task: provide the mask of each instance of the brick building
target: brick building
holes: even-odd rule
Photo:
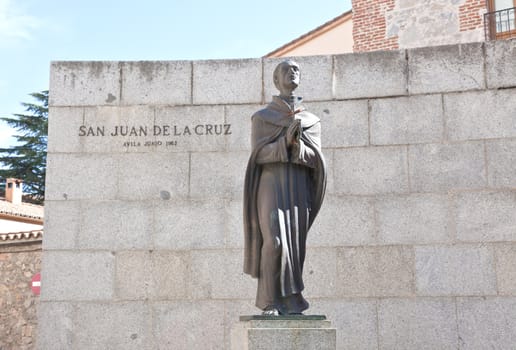
[[[425,1],[403,0],[353,0],[353,7],[353,27],[354,51],[358,52],[391,49],[431,46],[458,43],[482,41],[484,37],[484,28],[482,18],[483,14],[486,10],[486,3],[482,0],[462,0],[458,1],[440,0]]]
[[[269,53],[264,57],[278,57],[331,54],[412,48],[502,39],[516,37],[515,16],[516,0],[356,0],[352,0],[352,11],[348,11],[330,21]]]
[[[20,180],[7,178],[5,198],[0,198],[0,349],[32,349],[34,345],[34,339],[37,322],[36,314],[39,297],[33,294],[31,290],[31,281],[33,276],[40,271],[41,259],[41,248],[43,229],[43,206],[22,203],[22,184]]]

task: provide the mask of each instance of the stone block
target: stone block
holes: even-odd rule
[[[493,249],[487,246],[467,245],[456,245],[454,246],[421,246],[415,247],[416,285],[418,295],[432,296],[451,295],[488,295],[496,293],[496,276],[494,268],[494,256]]]
[[[262,64],[260,59],[241,59],[237,60],[219,60],[193,61],[193,104],[229,104],[252,103],[262,103]]]
[[[389,193],[405,193],[409,190],[408,185],[407,152],[406,147],[376,147],[374,148],[358,148],[334,150],[334,170],[335,192],[339,194],[354,195],[369,195]]]
[[[188,282],[191,277],[191,258],[189,252],[159,251],[154,251],[150,254],[152,270],[149,272],[153,278],[151,285],[150,295],[152,300],[161,299],[159,300],[185,299],[189,297],[188,290]]]
[[[472,189],[483,188],[487,184],[483,144],[479,142],[468,142],[470,143],[450,144],[430,144],[409,146],[409,167],[411,187],[411,191],[422,192],[439,192],[462,189]]]
[[[152,233],[153,223],[153,215],[152,217],[153,208],[152,203],[144,202],[120,202],[116,201],[116,207],[108,206],[104,208],[119,216],[116,218],[112,216],[110,219],[111,226],[117,230],[113,238],[113,245],[116,250],[125,249],[140,249],[152,247],[152,243],[150,237]],[[101,217],[102,213],[98,213],[97,220]],[[88,226],[83,222],[83,229]]]
[[[83,62],[61,61],[51,63],[50,75],[49,102],[49,106],[85,106],[108,105],[118,105],[120,102],[120,64],[116,62],[88,61]]]
[[[82,203],[81,210],[81,215],[76,217],[81,219],[81,228],[77,236],[76,246],[80,249],[107,249],[111,250],[130,249],[148,249],[152,247],[151,237],[153,225],[153,209],[152,204],[147,202],[113,201],[90,201]]]
[[[158,251],[125,251],[116,253],[116,288],[117,296],[123,300],[143,299],[162,300],[184,299],[188,297],[188,281],[190,277],[190,257],[188,253],[184,252]]]
[[[182,106],[180,107],[164,107],[156,109],[156,117],[155,121],[157,138],[164,143],[167,141],[176,141],[178,145],[163,148],[161,146],[158,151],[168,152],[175,151],[179,152],[196,151],[205,152],[224,151],[227,139],[231,136],[226,134],[233,131],[234,127],[228,126],[225,121],[224,106]]]
[[[516,187],[516,140],[512,139],[513,140],[505,140],[491,141],[486,143],[488,168],[488,179],[489,187],[500,188],[512,188]]]
[[[156,349],[150,336],[151,320],[150,308],[146,305],[142,303],[126,303],[108,304],[82,303],[77,306],[77,324],[80,325],[76,333],[76,348],[81,349],[92,348],[97,349],[104,348],[117,349],[121,348],[126,349]],[[116,331],[113,331],[113,325],[116,325]]]
[[[308,236],[308,246],[350,246],[370,244],[375,243],[374,212],[373,202],[370,199],[362,197],[354,197],[348,196],[344,197],[327,195],[324,201],[320,212]]]
[[[449,211],[449,203],[446,195],[423,194],[414,194],[406,196],[390,196],[378,197],[375,204],[378,235],[378,241],[382,244],[415,244],[438,242],[450,242],[452,239],[452,231],[451,219]]]
[[[317,299],[310,300],[311,304],[309,311],[312,314],[322,314],[327,316],[327,318],[337,330],[337,349],[369,350],[378,348],[377,325],[377,301],[373,299]]]
[[[337,289],[342,297],[356,296],[365,297],[408,296],[414,294],[414,253],[411,248],[404,246],[373,247],[341,248],[337,258],[337,275],[339,285]]]
[[[118,160],[113,156],[109,154],[55,154],[49,153],[47,159],[46,192],[44,197],[48,200],[62,200],[93,199],[100,200],[116,198],[117,186]]]
[[[334,56],[334,93],[336,99],[367,98],[386,96],[398,96],[407,94],[407,61],[405,57],[405,51],[374,51],[376,52],[358,53],[339,55]]]
[[[234,328],[240,324],[239,316],[246,315],[260,314],[261,310],[257,308],[254,304],[254,293],[249,299],[245,300],[228,300],[224,302],[224,329],[225,333],[224,340],[224,349],[231,349],[231,332]]]
[[[241,198],[243,192],[245,173],[250,153],[243,151],[241,152],[219,153],[220,152],[192,153],[191,157],[190,184],[190,195],[194,198],[209,198],[213,197],[222,198]]]
[[[148,251],[122,251],[116,253],[116,265],[115,288],[117,298],[121,300],[142,300],[147,299],[150,295],[150,291],[152,287],[153,276],[156,272],[152,270],[153,265],[151,259],[151,253]],[[165,278],[168,276],[159,276]]]
[[[176,302],[159,302],[153,304],[153,310],[154,338],[160,349],[190,350],[192,349],[221,350],[224,346],[224,302],[220,301],[197,301],[193,302],[185,301],[178,301]]]
[[[512,296],[516,295],[516,269],[514,268],[516,265],[516,244],[500,244],[495,246],[497,281],[498,293],[502,295],[507,295]]]
[[[408,50],[408,68],[409,72],[408,83],[408,89],[410,94],[474,90],[485,88],[484,73],[484,60],[482,43],[473,43],[456,45],[425,47]]]
[[[121,104],[127,105],[150,104],[187,104],[191,103],[192,75],[192,63],[189,61],[141,61],[137,62],[121,62],[122,84]]]
[[[277,329],[281,329],[285,328],[290,329],[298,329],[302,328],[309,329],[320,329],[329,328],[331,324],[330,320],[325,319],[325,315],[297,315],[279,316],[278,318],[268,319],[264,318],[263,315],[241,315],[240,321],[248,324],[247,328],[244,324],[244,328]]]
[[[230,200],[225,206],[225,219],[226,247],[231,248],[244,248],[243,219],[243,204],[242,200]]]
[[[509,298],[460,298],[457,301],[459,342],[460,349],[512,349],[516,343],[516,298],[513,297]]]
[[[110,300],[114,294],[113,288],[115,260],[112,253],[105,251],[100,252],[88,251],[82,252],[60,251],[46,251],[43,255],[41,301],[53,301],[57,300],[68,301],[73,301],[82,300],[86,301],[105,300]]]
[[[128,106],[124,107],[114,106],[100,106],[96,107],[51,107],[49,121],[49,152],[66,153],[105,153],[146,152],[153,151],[156,147],[145,146],[147,141],[155,141],[157,137],[153,135],[154,118],[154,108],[149,106]],[[129,142],[133,144],[129,147],[125,145]]]
[[[444,95],[444,106],[446,122],[446,138],[453,141],[462,140],[494,138],[511,137],[516,137],[516,115],[514,112],[516,109],[516,89],[510,89],[508,90],[495,90],[468,92]]]
[[[156,137],[153,130],[155,115],[153,106],[131,106],[117,107],[105,106],[94,108],[84,108],[84,122],[76,127],[79,131],[74,134],[79,136],[83,152],[96,153],[132,153],[136,152],[141,153],[155,151],[157,147],[149,146],[146,143],[156,141]]]
[[[309,112],[316,114],[321,119],[322,135],[322,147],[331,148],[365,146],[369,144],[368,108],[366,100],[357,100],[355,101],[321,102],[304,104]]]
[[[462,241],[490,242],[497,241],[516,241],[516,191],[509,191],[505,192],[474,192],[458,193],[455,197],[455,220],[457,227],[457,238]]]
[[[327,177],[326,194],[334,194],[336,193],[335,184],[335,177],[334,175],[336,171],[335,171],[334,167],[335,161],[334,162],[335,156],[335,151],[337,150],[327,148],[323,148],[322,151],[325,159],[327,170]]]
[[[80,228],[80,202],[76,201],[57,201],[45,200],[45,213],[44,234],[43,247],[45,250],[60,249],[71,249],[75,248],[75,240]]]
[[[156,349],[151,336],[151,314],[150,309],[145,303],[130,302],[132,303],[101,304],[93,303],[81,303],[77,305],[75,340],[75,348],[80,349],[132,349],[145,350]]]
[[[233,330],[231,338],[231,350],[239,350],[243,349],[254,350],[300,350],[305,349],[336,350],[336,329],[331,327],[328,321],[312,321],[290,320],[283,321],[275,320],[267,321],[252,321],[242,322]]]
[[[156,205],[154,217],[155,222],[154,227],[154,247],[161,249],[183,250],[189,249],[224,248],[225,240],[224,205],[224,201],[178,200],[160,202]]]
[[[55,349],[56,350],[67,350],[72,348],[75,330],[73,321],[74,317],[74,309],[72,304],[63,302],[40,302],[38,306],[38,325],[36,345],[36,349],[41,350]],[[55,316],[59,314],[59,318]]]
[[[446,298],[440,299],[380,299],[378,308],[379,349],[456,349],[457,349],[457,322],[455,302],[451,299]]]
[[[65,153],[74,152],[82,152],[83,150],[82,140],[78,135],[80,131],[79,129],[84,120],[84,108],[78,107],[49,107],[48,134],[48,143],[47,152],[52,153],[61,152]]]
[[[234,250],[201,250],[191,251],[192,260],[191,267],[191,274],[189,280],[189,288],[191,297],[198,299],[238,299],[253,298],[256,294],[256,280],[243,273],[243,250],[238,249]]]
[[[118,198],[124,200],[139,200],[150,199],[186,197],[188,193],[189,157],[188,153],[150,153],[148,154],[124,154],[119,156]]]
[[[424,95],[420,96],[415,96],[394,98],[376,99],[370,101],[371,144],[376,145],[410,144],[419,143],[441,142],[443,135],[443,123],[442,100],[440,95]]]
[[[516,60],[516,40],[499,40],[489,41],[485,43],[486,57],[486,70],[487,88],[516,87],[516,67],[514,63]]]
[[[300,78],[300,84],[298,89],[296,89],[296,94],[303,97],[307,101],[331,100],[333,98],[332,93],[332,56],[306,56],[304,57],[294,57],[293,60],[299,64],[301,73]],[[273,95],[280,95],[273,82],[273,74],[274,70],[279,63],[285,60],[285,58],[265,58],[263,61],[264,97],[266,102],[270,101]]]
[[[231,105],[225,107],[225,123],[230,124],[231,126],[231,133],[227,139],[227,150],[231,152],[236,151],[246,151],[250,152],[251,148],[251,132],[252,120],[251,118],[253,114],[265,106],[252,104],[254,105]]]
[[[307,251],[303,271],[303,279],[305,287],[303,294],[310,303],[310,298],[325,297],[334,297],[339,294],[338,290],[337,263],[337,250],[333,248],[308,248]]]

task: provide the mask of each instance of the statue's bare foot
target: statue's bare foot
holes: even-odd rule
[[[267,316],[279,316],[279,310],[273,307],[267,307],[262,313],[262,315]]]

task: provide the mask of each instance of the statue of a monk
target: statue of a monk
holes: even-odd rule
[[[285,315],[300,314],[310,306],[301,294],[304,288],[302,276],[306,250],[306,242],[307,234],[322,204],[326,185],[326,166],[321,150],[321,132],[320,119],[307,111],[300,105],[302,98],[295,96],[294,91],[299,84],[300,72],[298,64],[291,60],[285,60],[277,66],[273,74],[274,83],[280,92],[267,107],[255,113],[252,117],[252,151],[247,167],[244,192],[244,215],[245,249],[244,272],[258,279],[256,306],[263,310],[263,315]]]

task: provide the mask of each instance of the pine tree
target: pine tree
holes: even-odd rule
[[[17,144],[8,148],[0,148],[0,178],[4,179],[12,177],[20,179],[24,181],[24,192],[30,196],[29,200],[38,203],[42,203],[44,199],[45,185],[46,160],[48,125],[48,90],[30,94],[37,102],[35,103],[22,103],[26,110],[27,114],[13,114],[13,118],[7,117],[0,118],[13,128],[17,130],[19,134],[13,136],[17,139]]]

